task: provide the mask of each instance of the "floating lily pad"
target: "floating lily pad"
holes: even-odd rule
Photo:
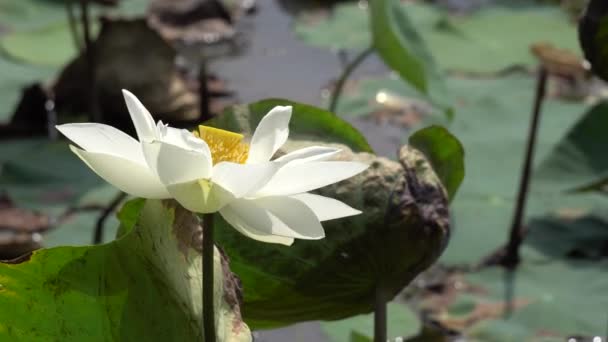
[[[529,51],[530,45],[536,42],[547,42],[561,48],[579,51],[575,26],[564,12],[556,6],[546,6],[529,1],[519,2],[519,6],[509,5],[487,7],[467,16],[452,16],[431,5],[425,4],[406,2],[401,5],[426,43],[439,65],[446,69],[479,72],[495,72],[516,65],[533,66],[537,62]],[[299,18],[296,25],[296,33],[305,41],[313,45],[334,48],[348,48],[361,49],[371,44],[368,13],[358,7],[356,3],[338,5],[334,15],[316,21]]]
[[[11,263],[0,263],[0,303],[4,309],[0,313],[0,339],[37,341],[60,340],[81,341],[104,340],[189,341],[202,340],[201,331],[201,264],[200,247],[193,243],[195,234],[201,234],[196,216],[166,202],[138,200],[127,205],[124,210],[141,212],[137,221],[126,221],[128,232],[119,239],[106,245],[82,247],[62,247],[36,251],[31,255]],[[216,327],[219,341],[252,341],[249,329],[240,319],[238,304],[237,283],[220,253],[215,251],[215,288]]]
[[[12,31],[31,30],[57,23],[66,19],[65,7],[63,2],[42,0],[21,0],[17,1],[11,0],[0,0],[0,25],[8,32]]]
[[[20,31],[8,34],[0,39],[0,47],[2,51],[13,59],[19,62],[38,65],[58,67],[63,65],[76,56],[78,51],[71,36],[69,26],[67,22],[61,22],[50,26],[28,31]]]
[[[42,139],[30,141],[26,140],[20,141],[2,142],[2,149],[8,152],[13,152],[13,156],[9,154],[7,159],[2,160],[2,171],[0,175],[0,185],[13,199],[18,205],[38,209],[62,209],[67,205],[74,204],[88,191],[97,186],[104,184],[102,180],[91,171],[87,170],[86,166],[69,150],[67,144],[61,143],[50,143]]]
[[[82,245],[91,243],[95,224],[101,212],[100,210],[74,211],[71,215],[64,216],[70,208],[89,206],[105,207],[118,191],[106,183],[83,164],[69,149],[66,143],[51,143],[44,139],[22,139],[24,140],[5,141],[0,144],[0,191],[6,192],[16,203],[19,207],[34,209],[49,215],[54,219],[53,228],[44,234],[42,243],[46,246],[73,245]],[[105,241],[111,241],[115,234],[117,221],[111,214],[106,225]]]
[[[7,25],[5,34],[1,34],[2,30],[0,26],[0,50],[11,59],[22,63],[54,67],[59,67],[64,65],[78,54],[67,17],[65,1],[33,0],[0,0],[0,25]],[[110,10],[109,13],[130,17],[137,15],[143,16],[149,2],[142,0],[126,0],[119,2],[119,6]],[[100,14],[109,12],[101,10],[98,6],[92,5],[91,10],[91,21],[92,36],[96,35],[99,28],[97,18]],[[78,3],[74,2],[73,6],[77,21],[77,30],[81,31],[80,15]]]
[[[605,148],[608,143],[608,139],[605,128],[608,127],[608,102],[602,102],[591,108],[557,145],[540,167],[538,173],[539,178],[546,178],[559,180],[560,190],[564,191],[576,189],[601,191],[602,185],[608,181],[608,160]]]
[[[466,152],[464,163],[467,170],[467,175],[450,210],[456,229],[442,260],[447,263],[475,263],[505,242],[510,224],[524,153],[533,99],[534,80],[526,75],[513,75],[500,79],[478,80],[448,77],[449,102],[454,104],[455,112],[454,120],[449,124],[435,115],[428,116],[427,122],[442,123],[460,140]],[[579,115],[587,110],[584,104],[547,99],[543,111],[535,161],[539,166],[533,178],[526,217],[533,217],[562,209],[583,210],[600,209],[608,205],[606,199],[599,196],[568,196],[564,192],[568,187],[564,181],[568,176],[568,168],[590,170],[589,166],[598,165],[582,155],[577,160],[587,163],[568,166],[561,161],[547,173],[543,166],[558,144],[578,121]],[[381,108],[379,104],[371,101],[380,90],[417,99],[412,89],[399,80],[387,78],[360,80],[358,88],[343,97],[338,112],[359,114],[370,113]],[[558,159],[580,155],[575,153],[562,155]],[[564,172],[558,174],[561,165]],[[597,130],[602,130],[599,123]]]
[[[512,280],[506,281],[504,270],[495,268],[485,270],[465,277],[473,284],[489,291],[486,301],[497,303],[504,303],[505,298],[504,294],[508,287],[514,287],[514,301],[522,303],[521,307],[514,310],[511,317],[504,323],[505,327],[501,330],[496,329],[496,323],[485,322],[473,327],[470,334],[485,341],[515,341],[514,336],[522,336],[517,341],[530,340],[544,336],[561,337],[562,341],[571,336],[603,336],[606,328],[606,308],[608,301],[603,294],[608,290],[608,279],[605,275],[608,270],[608,261],[595,262],[570,260],[555,260],[542,262],[526,262],[519,267]],[[508,336],[513,336],[511,339],[504,339]]]

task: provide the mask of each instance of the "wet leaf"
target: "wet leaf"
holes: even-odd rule
[[[182,209],[166,202],[147,201],[133,230],[114,242],[105,245],[81,247],[61,247],[36,251],[31,255],[11,263],[0,263],[0,304],[9,310],[0,311],[0,339],[37,341],[56,340],[101,340],[105,339],[161,341],[178,340],[190,341],[201,340],[201,269],[200,246],[193,242],[201,231],[196,217]],[[216,325],[219,339],[227,341],[252,341],[249,329],[240,319],[237,296],[237,284],[221,254],[215,251],[215,289]],[[128,210],[137,210],[137,206],[130,206]],[[122,217],[133,215],[124,212]]]
[[[464,155],[464,149],[460,141],[445,128],[438,126],[431,126],[416,132],[409,137],[409,144],[424,153],[430,162],[448,193],[449,200],[452,200],[456,193],[465,176]]]

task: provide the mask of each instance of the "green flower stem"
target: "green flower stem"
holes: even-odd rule
[[[345,83],[355,69],[374,51],[374,47],[370,46],[359,54],[352,62],[346,66],[342,74],[336,83],[335,89],[332,93],[332,96],[329,107],[329,111],[335,113],[336,107],[341,94]]]
[[[213,214],[203,214],[203,247],[202,251],[203,283],[202,295],[203,301],[203,319],[204,341],[207,342],[216,342],[214,303],[214,245]]]
[[[374,342],[387,342],[387,301],[386,296],[381,286],[378,285],[375,292],[374,315]]]

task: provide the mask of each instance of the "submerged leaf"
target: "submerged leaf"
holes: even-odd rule
[[[201,285],[200,226],[196,217],[171,203],[150,200],[145,202],[134,228],[116,241],[104,245],[81,247],[61,247],[37,251],[19,260],[0,264],[0,306],[4,308],[0,313],[0,340],[16,340],[39,341],[57,340],[92,341],[101,340],[144,341],[201,341]],[[252,341],[249,329],[240,319],[238,300],[238,282],[230,272],[225,257],[215,251],[215,291],[216,327],[219,339],[225,341]],[[142,206],[140,202],[125,207],[121,214],[122,218],[129,218]],[[133,225],[128,219],[122,224]]]

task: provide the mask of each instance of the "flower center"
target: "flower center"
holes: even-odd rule
[[[199,125],[198,130],[193,132],[195,136],[205,141],[209,147],[212,157],[212,161],[214,165],[221,162],[225,161],[243,164],[247,161],[249,150],[249,145],[242,142],[243,138],[243,135],[228,131],[207,126]]]

